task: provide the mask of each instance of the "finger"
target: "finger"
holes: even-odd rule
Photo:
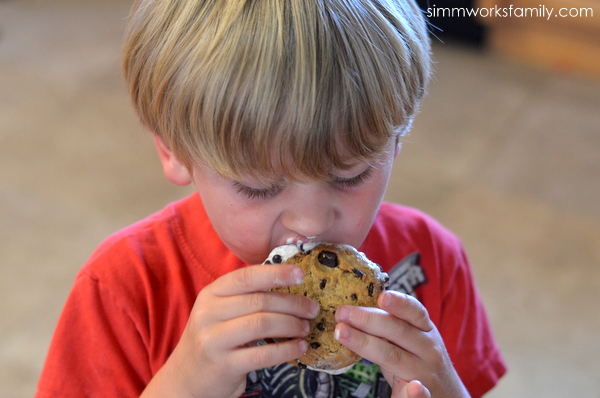
[[[297,359],[303,355],[308,349],[308,343],[304,340],[294,339],[288,341],[251,347],[240,349],[232,353],[230,357],[230,366],[236,368],[236,372],[247,373],[251,371],[277,365]]]
[[[401,398],[431,398],[431,395],[429,391],[419,380],[414,380],[409,383],[405,385],[402,390]]]
[[[239,269],[222,276],[210,285],[211,291],[218,296],[228,296],[263,291],[277,287],[297,285],[304,281],[304,273],[302,269],[296,266],[285,264],[280,265],[258,266],[250,266]]]
[[[427,332],[433,330],[434,326],[425,307],[414,297],[395,291],[390,290],[382,293],[378,299],[378,304],[380,308],[396,317],[409,323],[415,327]]]
[[[417,374],[420,370],[418,359],[415,355],[387,341],[354,328],[344,323],[338,323],[334,331],[334,336],[340,343],[359,355],[370,361],[378,364],[383,369],[388,369],[393,370],[394,375],[403,379],[408,380],[416,378]]]
[[[213,345],[213,349],[220,350],[229,350],[237,347],[246,346],[248,343],[268,338],[303,338],[307,336],[310,330],[309,322],[296,317],[287,315],[270,313],[259,313],[237,318],[220,324],[214,331],[214,335],[206,339],[206,342]]]
[[[391,398],[431,398],[430,391],[418,380],[414,380],[409,382],[399,377],[393,375],[385,371],[387,370],[381,369],[388,382],[392,388],[392,393]]]
[[[319,311],[319,305],[316,301],[306,297],[278,292],[257,292],[248,294],[226,297],[222,298],[219,304],[219,311],[215,313],[215,321],[222,321],[235,318],[254,313],[259,313],[264,312],[286,314],[305,319],[312,319],[318,315]]]
[[[428,347],[428,337],[426,333],[407,322],[392,315],[381,309],[367,307],[343,306],[336,311],[336,321],[340,323],[344,323],[369,335],[383,339],[416,355],[423,354],[419,351],[419,347]]]

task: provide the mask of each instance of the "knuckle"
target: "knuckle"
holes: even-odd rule
[[[223,358],[216,353],[213,348],[214,335],[208,331],[204,333],[198,333],[192,337],[193,348],[193,352],[198,359],[207,364],[213,371],[218,373],[223,370]]]
[[[432,349],[429,355],[429,358],[430,362],[438,364],[445,364],[448,360],[447,356],[447,352],[444,345],[442,344],[435,344]]]
[[[385,351],[383,362],[389,366],[397,366],[403,359],[404,355],[402,351],[402,350],[397,347],[393,347],[390,349]]]
[[[430,319],[428,311],[424,305],[420,302],[414,298],[416,304],[415,304],[417,312],[416,317],[417,326],[421,328],[421,329],[425,331],[429,331],[434,327]]]
[[[410,298],[409,304],[413,309],[415,316],[416,320],[422,325],[427,325],[429,322],[429,314],[427,308],[418,300],[415,297],[409,296]]]
[[[239,270],[232,275],[232,281],[231,281],[234,286],[240,290],[245,290],[249,289],[252,285],[252,279],[250,270],[250,266]]]
[[[425,306],[416,298],[412,296],[403,294],[397,298],[399,298],[397,304],[399,308],[399,312],[398,315],[404,318],[416,327],[426,332],[431,330],[433,326],[432,322],[430,320],[429,314]]]
[[[260,293],[257,293],[249,295],[248,304],[249,307],[252,312],[260,312],[266,310],[268,307],[268,300],[266,295]]]
[[[411,313],[413,312],[420,307],[420,303],[417,299],[410,295],[406,294],[402,296],[401,295],[402,299],[399,301],[402,312],[407,313]]]
[[[403,340],[410,336],[409,335],[413,328],[408,322],[402,320],[398,320],[395,324],[396,328],[395,329],[395,333],[398,339]]]
[[[355,330],[351,328],[350,331],[350,342],[353,350],[362,351],[368,350],[370,345],[371,341],[370,337],[366,334],[362,332]]]
[[[269,317],[262,313],[258,313],[253,316],[249,317],[247,321],[245,326],[250,330],[254,330],[256,332],[261,332],[266,331],[270,329],[270,324]]]
[[[252,363],[252,367],[257,369],[262,368],[268,365],[270,360],[271,360],[271,350],[269,349],[258,349],[250,358],[250,359]],[[266,346],[263,348],[267,348]]]
[[[374,320],[374,309],[370,308],[363,308],[357,307],[355,308],[350,308],[350,315],[351,323],[357,326],[362,327],[371,324]]]
[[[418,312],[417,319],[420,325],[427,325],[429,322],[429,315],[426,309],[421,305],[422,306],[418,309],[421,310]]]

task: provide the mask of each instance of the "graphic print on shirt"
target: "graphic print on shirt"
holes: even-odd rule
[[[379,366],[362,359],[349,371],[340,375],[331,375],[327,373],[302,369],[288,363],[252,372],[247,377],[246,393],[241,397],[286,398],[388,398],[391,394],[391,389],[382,374]]]
[[[390,282],[388,290],[394,290],[416,297],[415,292],[415,288],[421,285],[427,281],[424,271],[420,264],[420,254],[417,252],[413,252],[393,267],[388,273],[390,278]]]
[[[247,375],[247,384],[245,392],[241,397],[248,398],[252,397],[275,398],[389,398],[391,394],[391,388],[383,376],[379,366],[363,359],[356,364],[352,369],[341,375],[332,375],[307,369],[302,369],[287,363],[272,367],[254,371]],[[414,252],[402,260],[389,270],[389,289],[415,296],[415,288],[428,281],[420,264],[420,256],[418,252]]]

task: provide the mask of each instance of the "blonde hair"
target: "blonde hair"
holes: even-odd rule
[[[282,175],[300,175],[311,178],[325,178],[332,168],[347,169],[351,161],[372,159],[382,152],[392,137],[402,135],[409,127],[425,90],[430,68],[430,46],[426,25],[419,9],[412,0],[136,0],[131,13],[123,51],[123,69],[134,105],[143,123],[154,133],[162,138],[181,161],[189,167],[195,164],[208,166],[227,178],[249,174],[271,178]]]

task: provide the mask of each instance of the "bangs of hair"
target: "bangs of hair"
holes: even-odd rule
[[[163,139],[179,159],[189,167],[195,164],[208,167],[227,177],[249,175],[273,179],[284,175],[290,177],[326,178],[332,169],[346,169],[356,162],[376,158],[384,149],[392,137],[402,135],[410,125],[424,91],[429,73],[429,41],[425,24],[418,8],[410,1],[353,1],[349,0],[301,1],[292,0],[216,1],[140,1],[134,7],[124,51],[124,69],[134,104],[144,124]]]

